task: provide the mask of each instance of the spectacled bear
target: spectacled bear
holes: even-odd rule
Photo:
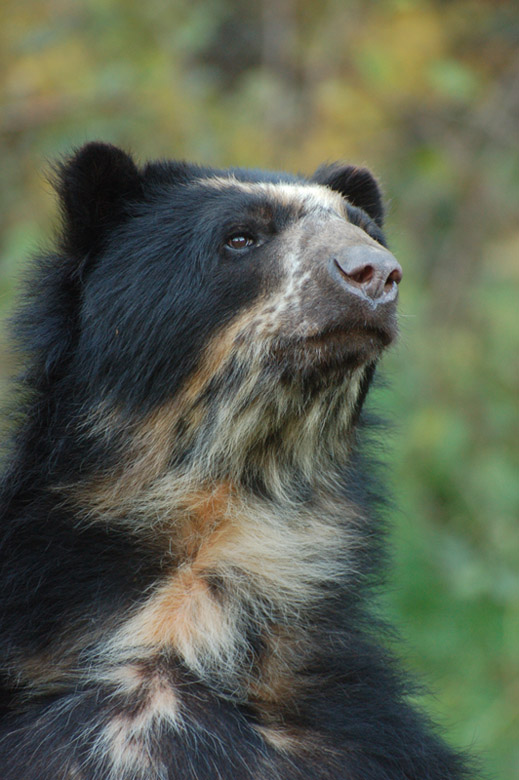
[[[395,338],[397,289],[403,272],[386,245],[382,230],[383,206],[379,187],[367,169],[325,164],[310,178],[245,169],[217,170],[181,162],[155,162],[139,168],[128,154],[110,145],[89,143],[56,169],[63,227],[54,251],[39,258],[29,280],[15,330],[26,367],[18,388],[16,420],[1,488],[0,651],[1,675],[0,776],[5,780],[453,780],[469,777],[466,758],[446,746],[409,699],[409,683],[381,637],[386,629],[374,616],[371,596],[382,566],[380,488],[363,444],[366,423],[362,409],[380,355]]]

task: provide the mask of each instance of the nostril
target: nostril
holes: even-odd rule
[[[358,284],[363,285],[369,282],[372,278],[375,272],[375,268],[371,265],[367,265],[361,268],[356,269],[349,273],[345,274],[351,280]]]
[[[344,278],[350,283],[363,286],[368,284],[372,279],[375,274],[375,266],[368,264],[351,269],[352,270],[346,268],[335,259],[335,264]]]
[[[390,289],[394,283],[399,284],[403,277],[402,270],[398,267],[394,268],[387,278],[385,284],[385,289]]]

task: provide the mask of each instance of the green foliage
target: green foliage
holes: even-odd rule
[[[519,545],[517,522],[519,515],[519,333],[517,313],[519,278],[519,158],[516,146],[519,115],[519,15],[515,3],[468,0],[351,0],[262,0],[254,5],[242,0],[91,0],[82,4],[56,0],[5,0],[0,9],[0,148],[4,186],[1,192],[0,310],[8,311],[14,282],[24,260],[48,234],[56,209],[41,170],[45,162],[94,137],[110,140],[136,152],[138,157],[177,156],[209,163],[276,167],[310,172],[325,159],[345,158],[370,165],[381,177],[391,203],[388,221],[391,243],[405,270],[401,304],[402,337],[399,348],[385,361],[392,387],[377,399],[399,427],[389,456],[397,489],[395,588],[385,604],[405,630],[409,663],[427,677],[438,694],[431,705],[457,744],[477,744],[490,771],[507,780],[519,775]],[[5,348],[0,353],[0,393],[12,367]]]

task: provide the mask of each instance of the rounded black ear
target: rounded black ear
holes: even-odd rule
[[[382,228],[384,217],[384,209],[381,192],[378,183],[368,169],[336,163],[334,164],[321,166],[315,173],[311,180],[329,187],[338,192],[353,205],[363,210]]]
[[[140,172],[130,156],[115,146],[99,142],[91,142],[79,149],[75,155],[56,167],[54,184],[59,196],[63,219],[62,243],[65,252],[76,257],[82,257],[100,249],[109,232],[126,218],[129,204],[142,197],[142,181]]]

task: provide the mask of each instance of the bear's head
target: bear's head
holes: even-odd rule
[[[142,429],[160,436],[169,463],[196,462],[200,468],[239,472],[252,453],[270,453],[305,451],[306,471],[316,451],[338,452],[355,421],[381,351],[395,338],[397,286],[403,272],[386,247],[382,232],[383,210],[378,184],[366,169],[343,165],[322,166],[311,178],[244,169],[215,170],[181,162],[156,162],[139,169],[127,153],[107,144],[89,143],[57,170],[57,185],[64,219],[59,253],[46,261],[43,277],[51,293],[55,329],[61,316],[59,340],[49,327],[45,374],[66,382],[91,431]],[[126,422],[106,424],[115,415]]]

